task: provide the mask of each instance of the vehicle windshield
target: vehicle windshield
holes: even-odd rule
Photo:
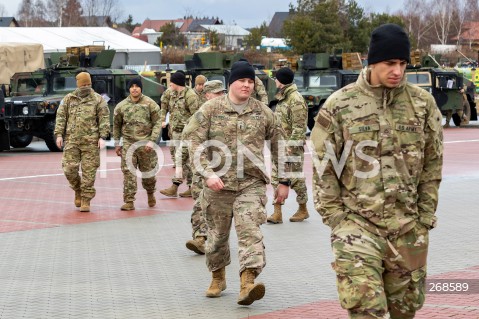
[[[300,89],[304,88],[304,80],[302,75],[300,74],[295,74],[294,77],[294,82],[296,85],[298,89]]]
[[[54,78],[53,83],[53,91],[58,92],[64,91],[68,91],[69,92],[74,90],[77,88],[75,76],[73,75],[69,76],[71,75],[65,76],[59,75]]]
[[[406,73],[407,79],[408,82],[411,83],[416,84],[420,86],[431,86],[431,77],[430,73],[426,72],[417,73],[415,72],[409,72],[411,73]]]
[[[208,77],[207,75],[208,81],[218,80],[222,82],[224,86],[225,84],[226,86],[226,81],[224,75],[209,75]]]
[[[336,88],[337,86],[336,76],[331,74],[311,74],[309,78],[309,87],[312,88]]]
[[[30,78],[19,78],[17,81],[16,92],[14,92],[15,95],[20,96],[29,95],[42,94],[46,88],[46,80],[43,78],[34,78],[28,77]]]

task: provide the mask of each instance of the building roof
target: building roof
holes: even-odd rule
[[[169,23],[175,23],[175,26],[179,28],[181,33],[182,32],[186,32],[188,28],[191,24],[193,20],[194,19],[188,18],[190,19],[180,19],[158,20],[154,20],[146,19],[142,24],[140,27],[135,28],[133,35],[135,36],[142,33],[143,29],[147,28],[152,29],[156,31],[160,31],[160,28]]]
[[[187,30],[193,32],[198,30],[198,26],[199,27],[202,25],[216,25],[221,24],[219,20],[214,18],[212,19],[194,19],[188,27]]]
[[[250,32],[243,28],[237,25],[202,25],[200,26],[204,28],[211,31],[215,31],[216,33],[221,34],[239,36],[246,36],[250,34]]]
[[[107,48],[114,49],[118,52],[161,52],[160,48],[108,27],[45,27],[31,27],[27,28],[3,28],[0,34],[0,42],[40,43],[43,45],[44,53],[61,52],[65,52],[67,47],[73,47],[97,44],[103,45]]]
[[[275,13],[268,27],[270,36],[274,37],[278,37],[282,36],[282,30],[285,19],[286,21],[289,17],[289,12],[275,12]]]
[[[10,27],[12,23],[17,27],[19,27],[19,25],[15,18],[13,17],[0,17],[0,27]]]
[[[471,21],[464,23],[464,31],[460,34],[459,38],[460,42],[468,42],[472,41],[473,42],[477,42],[479,39],[479,22]],[[451,40],[456,41],[458,40],[458,36],[455,36],[451,38]]]

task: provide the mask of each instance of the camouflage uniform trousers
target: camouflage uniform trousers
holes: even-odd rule
[[[63,152],[62,161],[62,168],[71,188],[75,191],[81,191],[82,197],[90,199],[94,198],[96,193],[94,186],[97,170],[100,165],[100,151],[96,143],[86,145],[66,142]],[[79,171],[80,165],[82,173],[80,178]]]
[[[169,146],[169,148],[171,159],[174,165],[175,159],[175,148],[172,144],[172,146]],[[171,129],[171,125],[168,125],[168,137],[171,139],[173,139],[172,131]]]
[[[342,307],[348,310],[350,318],[356,319],[377,318],[407,319],[414,318],[416,311],[421,308],[425,300],[426,263],[429,237],[427,228],[418,222],[414,228],[394,239],[389,239],[369,232],[351,220],[345,219],[332,230],[331,239],[335,260],[332,264],[337,276],[337,285],[340,302]]]
[[[155,151],[146,152],[144,147],[137,148],[132,155],[131,159],[127,159],[127,154],[131,144],[125,142],[122,148],[121,167],[124,177],[123,194],[124,202],[131,202],[135,201],[135,197],[137,190],[137,179],[136,172],[132,172],[128,169],[127,160],[131,161],[132,165],[141,172],[150,173],[153,175],[152,177],[142,178],[142,187],[149,193],[154,193],[156,190],[156,173],[155,168],[157,164],[157,156]]]
[[[191,217],[192,231],[192,235],[193,239],[200,236],[207,237],[206,222],[201,207],[202,194],[203,184],[203,177],[199,174],[194,174],[192,180],[191,193],[192,191],[192,197],[195,201],[193,208],[193,211]]]
[[[307,189],[304,176],[301,178],[291,178],[291,187],[296,193],[296,200],[298,204],[307,204],[308,198]],[[291,172],[297,174],[303,173],[304,157],[304,152],[302,152],[301,155],[294,155],[297,156],[301,156],[301,162],[295,162],[291,163]],[[277,163],[272,164],[272,174],[271,183],[275,190],[278,185],[278,174]]]
[[[266,211],[265,207],[267,200],[266,193],[266,187],[263,181],[256,180],[255,182],[246,184],[237,191],[223,190],[216,192],[206,187],[203,190],[202,208],[205,216],[207,228],[207,239],[205,247],[206,261],[209,271],[214,271],[222,268],[230,264],[231,260],[230,255],[229,240],[230,230],[233,218],[238,240],[238,250],[240,267],[239,274],[247,268],[255,269],[257,275],[259,275],[266,264],[265,253],[265,248],[263,242],[263,236],[259,226],[266,222]]]
[[[176,157],[178,163],[181,159],[183,161],[182,166],[183,170],[183,174],[182,177],[176,177],[172,178],[172,182],[175,184],[179,184],[183,183],[184,177],[186,175],[187,185],[191,187],[192,181],[192,172],[190,167],[190,163],[188,153],[188,149],[186,146],[177,154],[177,149],[178,148],[174,147],[175,151],[174,150]],[[181,137],[182,133],[180,132],[172,131],[172,140],[179,141],[181,140]],[[175,166],[178,167],[178,165]]]

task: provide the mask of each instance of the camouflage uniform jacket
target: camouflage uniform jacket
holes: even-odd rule
[[[66,95],[61,102],[56,115],[56,123],[54,132],[55,136],[64,138],[65,142],[87,144],[91,143],[96,145],[100,137],[107,138],[110,133],[110,129],[109,110],[106,101],[97,93],[92,90],[90,94],[84,98],[79,97],[79,89],[76,90]]]
[[[161,122],[164,122],[166,119],[166,115],[169,111],[170,114],[169,123],[173,131],[181,132],[191,116],[198,110],[199,106],[199,99],[197,95],[194,90],[186,86],[181,92],[176,92],[176,94],[171,94],[167,104],[163,105],[162,102],[161,117]]]
[[[199,106],[200,106],[206,102],[207,100],[206,96],[204,91],[198,92],[195,88],[194,91],[197,95],[199,99]]]
[[[294,84],[289,84],[276,94],[275,98],[279,101],[276,106],[275,113],[284,130],[288,140],[300,141],[304,141],[306,132],[308,112],[305,100],[297,90],[297,86]]]
[[[334,228],[342,219],[347,218],[353,220],[370,231],[383,236],[396,236],[407,232],[418,221],[430,229],[436,226],[435,212],[438,200],[438,189],[440,185],[443,153],[441,115],[431,94],[420,88],[407,82],[405,77],[397,88],[389,89],[379,86],[372,86],[367,82],[368,69],[364,68],[357,81],[332,94],[327,100],[316,118],[316,122],[311,137],[315,151],[321,163],[317,162],[314,170],[313,183],[316,208],[323,218],[324,223]],[[338,176],[331,162],[331,158],[339,163],[344,162],[344,167],[338,166]],[[324,144],[331,143],[330,152]],[[325,163],[329,155],[329,161]]]
[[[254,92],[253,97],[254,97],[260,101],[268,105],[268,95],[266,91],[265,87],[262,81],[256,75],[255,77],[255,81]]]
[[[123,137],[124,142],[130,143],[134,143],[138,141],[146,140],[151,141],[156,143],[161,131],[160,108],[154,100],[142,94],[138,102],[133,102],[130,96],[118,103],[114,110],[113,127],[113,137],[115,141],[115,146],[119,146],[120,137]]]
[[[270,109],[259,101],[250,97],[242,113],[238,114],[231,105],[227,95],[208,100],[193,116],[184,131],[184,135],[190,139],[189,154],[193,160],[196,151],[201,144],[207,141],[223,143],[231,154],[226,157],[221,150],[221,163],[213,167],[209,164],[213,152],[210,146],[199,158],[201,165],[204,169],[203,176],[207,178],[213,176],[224,167],[227,161],[232,160],[224,175],[220,176],[225,186],[224,190],[239,191],[242,186],[259,180],[269,184],[269,179],[266,174],[263,152],[265,141],[270,140],[272,157],[278,155],[278,141],[284,138],[284,132]],[[249,158],[255,158],[255,164]]]

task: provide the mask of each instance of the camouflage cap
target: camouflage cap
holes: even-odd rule
[[[206,93],[214,93],[225,92],[226,90],[222,81],[218,80],[210,80],[212,81],[207,81],[204,86],[203,91]]]

